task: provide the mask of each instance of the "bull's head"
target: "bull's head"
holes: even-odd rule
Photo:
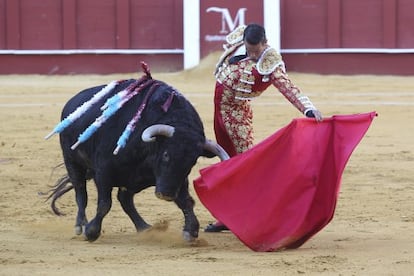
[[[187,177],[199,156],[203,156],[211,158],[217,155],[222,161],[230,158],[222,147],[216,143],[210,140],[206,140],[201,143],[196,143],[195,145],[185,144],[185,141],[175,140],[160,152],[158,168],[159,171],[155,173],[157,180],[155,193],[157,197],[166,200],[174,200],[179,192],[183,183],[187,181]],[[157,124],[149,127],[144,130],[141,137],[144,142],[155,142],[158,136],[173,138],[176,130],[173,126],[161,124]],[[181,185],[177,185],[177,182],[181,182]]]

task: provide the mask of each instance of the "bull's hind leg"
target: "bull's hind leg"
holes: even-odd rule
[[[188,191],[188,180],[186,180],[186,185],[183,185],[181,188],[177,198],[176,198],[175,202],[182,211],[184,215],[185,223],[183,230],[183,238],[187,241],[193,241],[198,237],[200,224],[194,212],[195,201],[190,195]]]
[[[75,192],[76,201],[78,208],[78,210],[75,225],[75,233],[78,235],[82,234],[84,226],[87,224],[86,212],[85,211],[87,206],[88,200],[86,185],[86,170],[81,167],[71,163],[66,162],[66,166],[69,178],[74,188]]]
[[[142,231],[151,227],[151,225],[147,224],[143,218],[141,217],[137,211],[133,201],[133,197],[135,193],[128,190],[126,188],[120,187],[118,191],[117,197],[122,207],[125,212],[130,218],[134,224],[137,230],[138,231]]]
[[[95,181],[97,189],[98,201],[97,206],[97,210],[95,218],[90,221],[85,227],[85,236],[87,240],[92,242],[99,238],[101,231],[102,223],[103,219],[110,210],[112,205],[112,197],[111,199],[112,186],[104,179],[110,179],[105,175],[99,174],[99,176],[95,176]]]

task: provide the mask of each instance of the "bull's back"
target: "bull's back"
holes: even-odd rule
[[[88,101],[97,93],[103,89],[107,85],[100,85],[94,87],[88,88],[81,91],[70,99],[68,101],[63,107],[61,115],[61,119],[65,118],[79,107],[84,103]],[[118,92],[124,89],[131,83],[136,80],[129,80],[123,82],[116,86],[113,90],[108,92],[105,96],[94,105],[93,105],[91,109],[86,112],[90,113],[97,112],[96,106],[99,106],[99,109],[105,103],[107,99],[111,97]]]
[[[129,80],[118,85],[94,104],[87,109],[85,109],[79,117],[75,120],[64,130],[60,134],[60,141],[63,152],[65,156],[69,156],[76,152],[71,149],[73,144],[75,144],[81,134],[102,114],[101,108],[109,98],[127,87],[129,83],[133,82],[135,80]],[[62,120],[66,118],[85,103],[92,99],[94,95],[103,89],[107,85],[99,85],[101,86],[92,87],[81,91],[70,99],[65,105],[60,116]],[[79,146],[83,151],[88,153],[88,155],[92,155],[95,150],[96,142],[93,134],[90,138]],[[108,143],[111,136],[109,135],[105,135]],[[102,129],[104,130],[106,126],[102,125]],[[98,131],[102,133],[102,130]]]
[[[134,118],[141,109],[142,112],[135,125],[135,130],[129,137],[128,143],[141,144],[140,135],[145,128],[154,124],[167,124],[204,135],[204,131],[200,117],[189,101],[183,96],[165,83],[158,81],[154,81],[155,86],[151,85],[145,87],[129,100],[122,107],[103,123],[95,133],[78,147],[89,151],[89,155],[93,154],[97,148],[104,148],[111,153],[130,120]],[[65,130],[60,135],[62,148],[67,151],[75,143],[80,135],[99,117],[104,113],[101,108],[110,97],[127,88],[137,80],[128,80],[120,83],[106,95],[87,110]],[[106,85],[102,85],[83,90],[69,100],[62,110],[62,120],[68,116],[84,103],[88,101],[97,93],[103,89]]]

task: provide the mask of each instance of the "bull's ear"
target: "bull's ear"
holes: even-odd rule
[[[218,156],[222,162],[223,161],[226,160],[230,158],[226,151],[217,143],[207,139],[203,145],[202,144],[203,150],[203,152],[201,156],[206,156],[204,157],[212,158],[216,156]]]

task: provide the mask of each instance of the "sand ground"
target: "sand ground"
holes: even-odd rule
[[[64,171],[51,171],[62,159],[57,136],[45,141],[44,137],[59,121],[60,112],[65,102],[81,89],[119,79],[140,77],[141,73],[117,75],[74,75],[68,76],[6,75],[0,77],[0,275],[258,275],[413,275],[414,264],[414,77],[380,76],[362,75],[350,76],[289,73],[290,77],[326,116],[376,111],[379,115],[351,157],[343,175],[341,191],[334,219],[330,224],[299,249],[267,253],[256,253],[247,248],[231,233],[208,234],[201,231],[198,244],[190,245],[181,240],[182,215],[173,203],[161,201],[154,196],[152,188],[135,197],[135,203],[146,220],[158,227],[145,233],[136,233],[128,217],[124,214],[115,198],[112,209],[104,220],[102,237],[94,243],[89,243],[74,234],[75,206],[73,192],[68,193],[57,205],[67,216],[58,217],[51,213],[49,203],[39,193],[47,190]],[[185,94],[198,110],[204,122],[207,136],[213,138],[212,122],[214,81],[212,74],[216,56],[205,59],[196,69],[175,73],[153,73],[154,77],[167,82]],[[273,88],[269,88],[262,96],[254,101],[256,143],[290,122],[292,118],[302,116]],[[195,210],[202,226],[214,220],[197,198],[191,184],[191,193],[197,201]],[[198,176],[198,170],[219,160],[201,158],[190,174],[190,182]],[[93,184],[89,186],[88,218],[92,217],[96,204]]]

